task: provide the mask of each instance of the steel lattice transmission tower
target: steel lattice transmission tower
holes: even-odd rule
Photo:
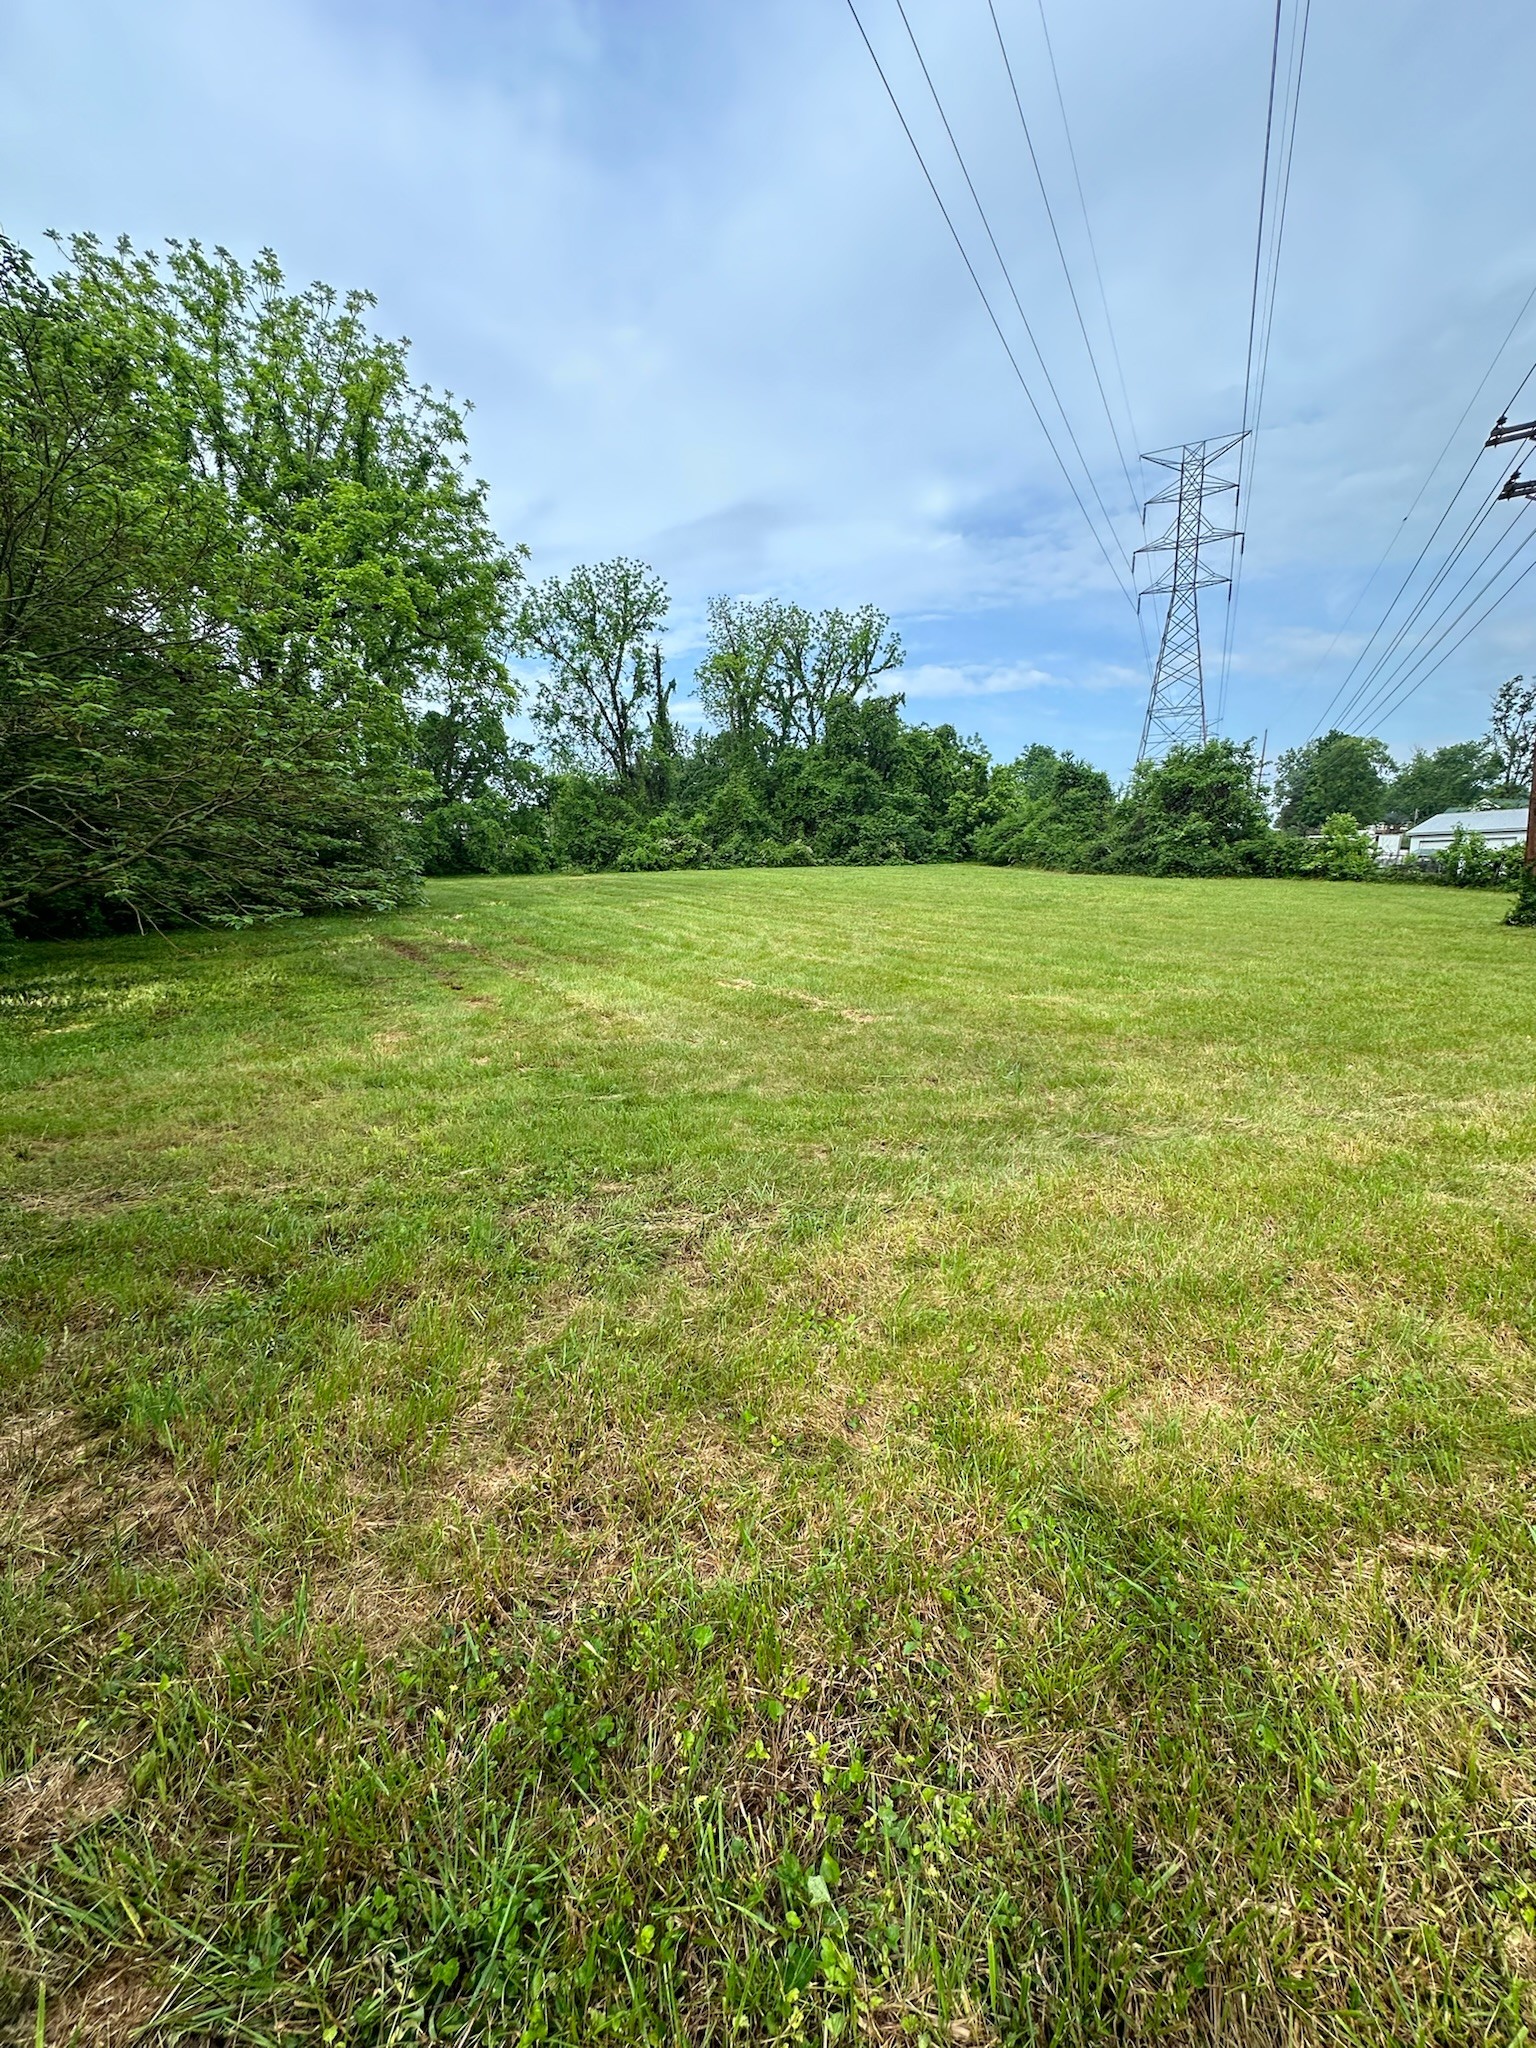
[[[1230,577],[1206,566],[1201,552],[1216,544],[1241,540],[1238,530],[1218,528],[1203,509],[1208,497],[1237,489],[1237,481],[1212,475],[1211,465],[1236,448],[1246,436],[1239,434],[1216,440],[1203,441],[1145,456],[1146,461],[1177,472],[1177,480],[1147,501],[1147,510],[1162,504],[1175,506],[1172,522],[1164,536],[1138,549],[1136,553],[1168,552],[1173,558],[1167,573],[1138,593],[1138,598],[1167,592],[1169,599],[1137,759],[1176,745],[1201,745],[1208,737],[1200,640],[1198,591],[1230,582]]]

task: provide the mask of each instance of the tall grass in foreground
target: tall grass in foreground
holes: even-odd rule
[[[1479,899],[1450,892],[1148,882],[958,869],[549,878],[436,886],[426,911],[389,920],[11,952],[0,977],[6,1083],[0,1392],[0,2021],[19,2041],[416,2042],[1518,2042],[1536,2006],[1536,1429],[1530,1352],[1536,1297],[1536,954]]]

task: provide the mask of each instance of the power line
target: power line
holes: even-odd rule
[[[1259,202],[1245,363],[1244,393],[1241,420],[1242,431],[1246,434],[1249,416],[1255,339],[1257,327],[1265,225],[1269,191],[1269,175],[1282,23],[1283,0],[1275,0],[1274,21]],[[1233,565],[1234,574],[1228,590],[1218,697],[1218,723],[1224,706],[1227,673],[1235,627],[1234,604],[1242,560],[1242,545],[1238,543],[1238,556]],[[1234,507],[1234,521],[1241,506],[1246,442],[1240,447],[1238,468],[1239,488]]]
[[[1400,681],[1443,641],[1471,608],[1515,560],[1532,538],[1530,529],[1519,539],[1519,525],[1500,533],[1469,573],[1465,576],[1415,643],[1395,666],[1368,691],[1357,707],[1356,715],[1363,718],[1379,713]],[[1517,543],[1508,556],[1441,632],[1435,631],[1497,552],[1513,535],[1517,536]],[[1479,528],[1486,513],[1476,522]]]
[[[1328,647],[1311,672],[1309,682],[1325,667],[1338,643],[1401,538],[1403,530],[1421,502],[1440,467],[1477,403],[1514,335],[1536,298],[1536,286],[1533,286],[1450,433],[1379,559],[1358,593]],[[1479,449],[1451,500],[1453,504],[1473,472],[1483,450]],[[1510,401],[1511,407],[1536,369],[1534,364]]]
[[[1260,294],[1260,284],[1269,188],[1269,174],[1282,22],[1283,0],[1275,0],[1274,22],[1260,193],[1246,353],[1244,398],[1241,423],[1243,431],[1247,430]]]
[[[1413,664],[1451,608],[1468,589],[1509,534],[1508,528],[1499,534],[1473,567],[1465,574],[1430,621],[1426,624],[1404,653],[1399,653],[1404,638],[1449,577],[1450,573],[1494,511],[1497,500],[1496,494],[1486,503],[1464,531],[1460,541],[1393,638],[1354,693],[1343,715],[1359,720],[1371,715],[1390,693],[1397,678]]]
[[[1094,238],[1085,194],[1046,16],[1044,0],[1036,0],[1040,23],[1078,198],[1080,210],[1122,398],[1130,431],[1131,446],[1139,450],[1141,441],[1129,395]]]
[[[1260,199],[1246,356],[1242,430],[1249,434],[1251,397],[1251,438],[1240,444],[1238,497],[1234,509],[1234,522],[1241,518],[1244,498],[1251,498],[1268,368],[1310,18],[1311,0],[1300,0],[1300,13],[1293,11],[1291,41],[1281,108],[1279,162],[1267,271],[1261,292],[1260,281],[1264,266],[1265,230],[1284,0],[1276,0]],[[1217,726],[1223,721],[1242,581],[1245,549],[1239,540],[1229,591],[1217,701]]]
[[[1009,292],[1093,496],[1117,545],[1125,550],[1076,435],[1024,308],[1008,265],[999,244],[910,21],[903,0],[896,0],[897,9],[929,92]]]
[[[1133,506],[1137,499],[1137,492],[1109,401],[1093,344],[1083,314],[1076,287],[1036,151],[994,0],[986,1],[1021,128],[1085,349]]]
[[[1375,732],[1388,718],[1396,713],[1413,693],[1455,653],[1460,647],[1536,568],[1536,555],[1494,599],[1449,647],[1380,712],[1370,731]],[[1536,528],[1527,533],[1520,546],[1478,593],[1479,597],[1536,541]]]
[[[1336,714],[1343,717],[1354,704],[1360,690],[1350,691],[1350,684],[1405,594],[1439,534],[1445,525],[1477,467],[1484,450],[1479,448],[1445,507],[1398,586],[1383,613],[1312,728],[1308,738],[1314,737],[1326,721],[1335,715],[1336,707],[1344,706]],[[1432,582],[1426,595],[1432,594],[1434,589],[1444,577],[1490,509],[1493,499],[1491,493],[1467,530],[1466,529]],[[1425,599],[1421,598],[1394,638],[1393,646],[1400,640],[1403,631],[1422,607]],[[1509,403],[1513,404],[1536,369],[1534,364],[1532,369],[1521,381]]]
[[[1480,449],[1377,623],[1308,736],[1315,736],[1326,720],[1348,716],[1361,692],[1376,672],[1374,663],[1363,684],[1350,691],[1350,683],[1408,588],[1474,472],[1482,452]],[[1377,660],[1388,658],[1419,611],[1470,540],[1477,527],[1492,508],[1493,496],[1491,492],[1452,550],[1432,583]]]
[[[1450,551],[1366,673],[1345,698],[1336,716],[1343,718],[1355,716],[1371,701],[1375,682],[1426,608],[1445,582],[1496,506],[1500,486],[1513,474],[1521,459],[1518,453],[1468,521]],[[1371,638],[1373,642],[1423,560],[1435,534],[1431,535]],[[1369,640],[1349,672],[1354,675],[1371,644]],[[1454,497],[1434,530],[1438,532],[1456,502]]]
[[[945,202],[860,17],[854,0],[846,0],[848,9],[946,225],[1001,344],[1015,376],[1068,487],[1116,583],[1134,611],[1136,601],[1109,552],[1054,439]]]
[[[1265,306],[1253,408],[1248,490],[1252,492],[1252,474],[1257,458],[1258,434],[1262,421],[1271,348],[1281,252],[1286,223],[1310,15],[1311,0],[1304,0],[1300,20],[1299,36],[1293,15],[1291,52],[1286,91],[1289,115],[1284,128],[1278,198],[1265,293]]]

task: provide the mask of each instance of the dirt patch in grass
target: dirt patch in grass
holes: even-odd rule
[[[375,1657],[392,1658],[407,1641],[463,1616],[469,1603],[448,1593],[439,1584],[426,1585],[419,1576],[406,1576],[377,1556],[362,1550],[341,1565],[318,1575],[311,1585],[309,1612],[314,1623],[357,1640]]]

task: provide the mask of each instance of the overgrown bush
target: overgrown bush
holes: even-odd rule
[[[411,899],[418,887],[411,814],[432,792],[413,757],[413,713],[450,679],[459,696],[510,698],[497,642],[520,562],[491,532],[482,489],[463,471],[463,420],[451,404],[409,380],[404,346],[371,333],[367,295],[290,286],[270,253],[250,264],[174,242],[157,257],[76,236],[47,275],[0,236],[0,913],[38,934],[86,919],[230,921],[323,908],[385,908]]]
[[[1056,869],[1091,869],[1102,864],[1114,800],[1109,778],[1069,752],[1059,753],[1045,745],[1034,745],[1013,764],[994,771],[987,795],[984,820],[974,832],[977,857],[990,863]]]
[[[1258,789],[1252,746],[1213,738],[1200,747],[1174,747],[1159,761],[1139,761],[1129,788],[1110,820],[1106,864],[1120,872],[1175,876],[1233,876],[1253,873],[1272,834]]]
[[[1536,870],[1522,864],[1515,882],[1516,899],[1505,920],[1506,924],[1517,926],[1536,926]]]
[[[1324,822],[1319,838],[1312,843],[1301,871],[1336,881],[1360,881],[1376,879],[1380,871],[1373,839],[1350,812],[1331,814]]]
[[[693,828],[692,824],[671,811],[663,811],[628,833],[613,864],[621,871],[656,871],[699,867],[707,862],[710,852],[708,844]]]
[[[1435,866],[1444,882],[1457,887],[1490,888],[1519,886],[1524,867],[1523,847],[1491,848],[1482,833],[1457,826],[1448,845],[1434,856]]]

